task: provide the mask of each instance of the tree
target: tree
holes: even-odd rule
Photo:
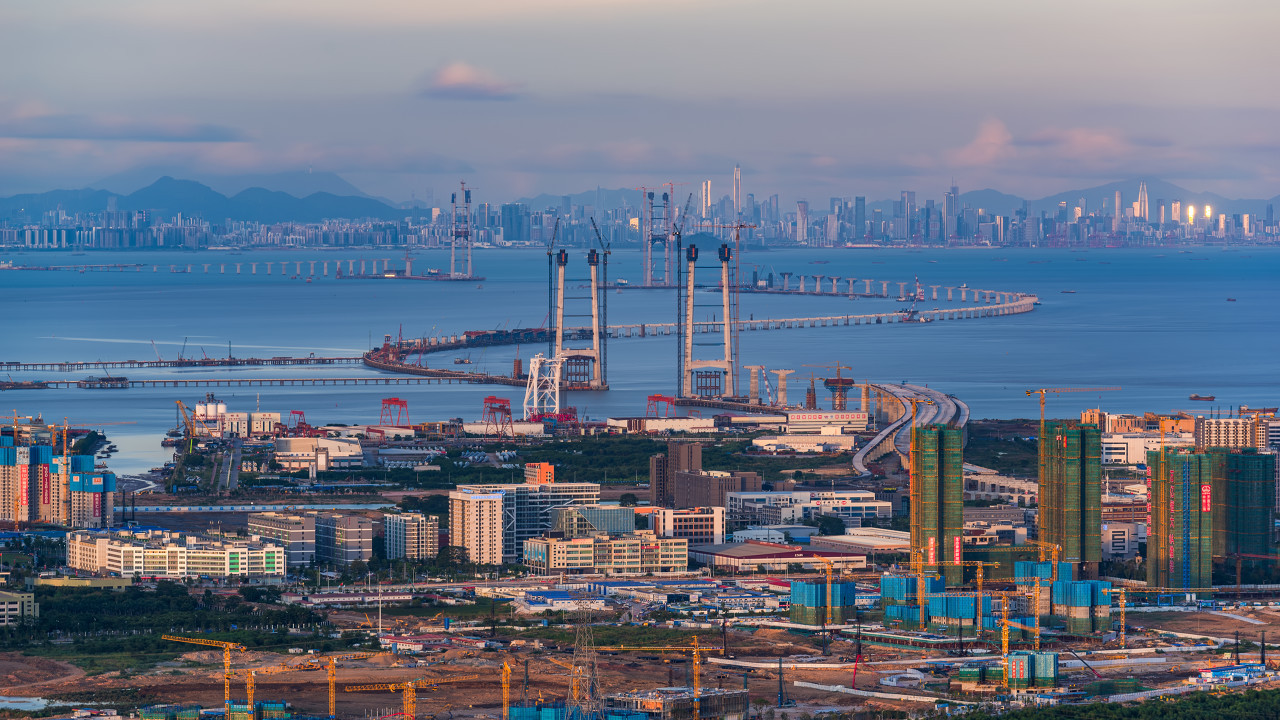
[[[624,493],[620,498],[619,502],[622,507],[634,507],[638,505],[638,497],[633,493]]]
[[[650,526],[648,517],[644,515],[635,515],[635,528],[638,530],[647,530]]]
[[[844,523],[840,518],[828,515],[822,515],[817,518],[817,523],[820,535],[841,535],[845,534],[845,527]]]

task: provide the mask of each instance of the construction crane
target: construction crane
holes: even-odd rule
[[[572,701],[576,704],[579,700],[579,670],[575,665],[555,658],[548,657],[547,659],[554,664],[569,670],[570,672],[570,696]]]
[[[53,432],[52,444],[55,448],[58,443],[57,437],[60,429],[62,434],[62,461],[58,463],[59,468],[58,477],[58,485],[61,505],[59,516],[65,524],[72,524],[72,508],[70,490],[70,478],[71,474],[68,445],[69,431],[72,427],[119,425],[133,425],[137,422],[130,421],[89,423],[77,421],[70,421],[65,418],[61,425],[55,424],[48,424]]]
[[[814,560],[822,563],[825,572],[826,592],[826,625],[834,624],[833,603],[833,564],[830,559],[820,555],[813,555]]]
[[[349,653],[340,655],[328,656],[326,662],[329,708],[329,716],[331,720],[336,717],[336,672],[338,660],[360,659],[389,654],[391,653]]]
[[[22,494],[15,491],[13,501],[13,520],[15,528],[20,530],[23,519],[22,506]],[[13,420],[13,439],[15,446],[17,443],[17,428],[19,420],[33,421],[35,416],[21,416],[17,415],[18,410],[14,408],[12,416],[0,416],[0,419]]]
[[[212,429],[201,419],[196,417],[185,404],[180,400],[176,400],[175,403],[181,415],[187,441],[187,454],[192,452],[194,440],[198,429],[200,436],[212,436]]]
[[[596,650],[619,652],[689,652],[692,658],[693,673],[694,719],[700,718],[700,701],[701,681],[700,677],[702,656],[710,652],[720,651],[723,655],[723,647],[699,646],[697,635],[693,635],[691,646],[652,646],[648,647],[632,646],[623,646],[601,647]]]
[[[1036,547],[1038,552],[1039,562],[1044,563],[1049,556],[1051,563],[1051,581],[1056,582],[1058,578],[1059,555],[1062,547],[1056,544],[1043,541],[1039,541],[1027,540],[1024,544]]]
[[[266,675],[299,670],[298,667],[290,665],[279,665],[271,667],[247,670],[245,680],[247,705],[251,712],[254,707],[256,683],[256,676],[259,674]]]
[[[925,567],[943,566],[966,567],[976,567],[976,584],[977,594],[975,635],[980,635],[982,623],[982,599],[984,595],[984,567],[989,566],[997,569],[1001,565],[997,562],[973,561],[944,561],[927,564]]]
[[[1210,588],[1137,588],[1114,587],[1110,590],[1114,604],[1118,603],[1120,610],[1120,623],[1119,638],[1122,648],[1127,648],[1127,595],[1132,594],[1144,594],[1148,593],[1165,594],[1214,593],[1222,593],[1222,589]]]
[[[502,708],[502,714],[499,720],[508,720],[509,716],[511,668],[509,664],[504,661],[501,670]]]
[[[1118,387],[1083,388],[1043,388],[1025,391],[1027,398],[1035,394],[1039,394],[1039,433],[1037,438],[1039,478],[1044,479],[1046,472],[1047,457],[1043,440],[1045,433],[1045,409],[1046,395],[1050,393],[1060,394],[1064,393],[1118,391],[1122,389]]]
[[[475,679],[480,676],[473,674],[467,675],[457,675],[444,678],[421,678],[398,683],[389,683],[348,686],[344,687],[344,691],[348,692],[371,691],[401,691],[403,695],[403,720],[416,720],[417,696],[417,690],[423,690],[434,689],[442,684]]]
[[[219,648],[223,651],[224,677],[224,705],[229,709],[231,698],[231,683],[232,679],[231,664],[231,651],[246,652],[246,647],[239,643],[214,640],[202,638],[195,638],[167,635],[162,635],[162,639],[165,640]]]

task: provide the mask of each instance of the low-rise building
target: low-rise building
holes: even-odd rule
[[[686,509],[659,509],[650,514],[651,530],[660,537],[687,539],[690,545],[713,544],[722,544],[725,539],[725,507],[698,507]]]
[[[289,438],[285,437],[274,440],[274,458],[285,470],[305,470],[313,468],[318,471],[347,468],[358,468],[364,465],[364,452],[357,438]]]
[[[815,549],[828,549],[858,554],[871,555],[878,553],[893,553],[910,551],[910,532],[870,527],[860,527],[858,528],[847,528],[844,535],[812,536],[809,544]]]
[[[697,546],[689,549],[689,555],[692,560],[720,569],[735,572],[761,572],[770,571],[787,572],[793,565],[820,570],[824,569],[829,561],[834,570],[858,570],[867,568],[866,555],[838,551],[807,548],[802,546],[754,541],[741,543]]]
[[[563,538],[545,537],[526,540],[524,544],[524,562],[533,572],[546,575],[563,573],[570,574],[602,573],[608,575],[628,575],[685,572],[688,568],[688,542],[680,538],[659,538],[651,532],[637,532],[629,535],[613,536],[598,535],[584,538]]]
[[[782,525],[752,526],[742,530],[734,530],[730,542],[745,542],[749,540],[788,544],[800,544],[809,543],[811,538],[819,532],[819,528],[807,525],[786,524]]]
[[[795,490],[781,491],[730,492],[726,496],[727,515],[730,521],[756,525],[772,525],[795,524],[824,515],[830,515],[845,520],[855,520],[892,517],[892,505],[888,502],[877,500],[872,492],[857,490],[828,490],[820,491]]]
[[[39,617],[39,606],[36,602],[34,593],[26,592],[12,592],[0,591],[0,626],[17,625],[27,621],[33,621]]]
[[[515,603],[516,612],[520,614],[533,614],[550,611],[605,610],[607,604],[600,598],[572,594],[566,591],[550,590],[526,591]]]
[[[1157,432],[1129,432],[1125,433],[1106,433],[1101,436],[1102,462],[1106,464],[1134,465],[1146,462],[1147,452],[1159,449],[1162,445],[1161,435]],[[1165,432],[1162,446],[1189,446],[1194,444],[1194,434],[1189,432],[1179,433]]]
[[[274,542],[257,537],[241,539],[223,537],[213,538],[192,534],[159,530],[129,530],[99,531],[81,530],[67,535],[67,565],[75,569],[95,573],[113,573],[121,577],[128,577],[136,574],[145,577],[175,578],[198,577],[222,578],[246,576],[252,578],[283,577],[287,566],[285,549]]]

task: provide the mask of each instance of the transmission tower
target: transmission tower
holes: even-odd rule
[[[598,720],[601,716],[602,705],[597,668],[597,656],[593,637],[590,614],[581,605],[576,615],[575,649],[573,661],[573,672],[576,676],[578,692],[571,696],[566,711],[566,720]]]

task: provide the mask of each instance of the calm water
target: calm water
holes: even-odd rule
[[[797,370],[791,384],[793,400],[810,372],[820,376],[830,371],[804,365],[852,365],[854,377],[923,383],[953,393],[970,404],[975,417],[1032,417],[1038,411],[1026,388],[1123,386],[1122,392],[1069,394],[1050,398],[1051,415],[1067,416],[1098,405],[1115,412],[1278,404],[1280,248],[1121,250],[779,251],[746,254],[743,269],[909,281],[1039,293],[1044,304],[1034,312],[1010,317],[936,323],[742,333],[742,363]],[[235,275],[200,274],[200,264],[395,257],[391,252],[305,250],[243,253],[32,253],[0,255],[18,264],[139,263],[163,265],[161,273],[0,272],[0,360],[49,361],[175,358],[184,345],[187,357],[238,355],[356,354],[391,335],[454,334],[467,330],[542,326],[546,315],[546,260],[542,251],[476,251],[480,283],[340,280],[318,277],[311,284],[279,272]],[[169,454],[158,446],[159,434],[175,424],[174,400],[199,401],[205,390],[141,389],[109,391],[72,390],[8,391],[0,394],[3,411],[85,422],[132,421],[138,424],[106,428],[122,452],[110,463],[120,473],[158,465]],[[483,397],[493,393],[521,404],[523,392],[513,387],[437,386],[221,389],[217,395],[235,410],[305,411],[311,423],[377,421],[380,398],[391,394],[408,399],[413,421],[479,416]],[[643,413],[646,394],[674,390],[675,338],[616,339],[609,344],[611,392],[570,394],[568,402],[590,417]],[[896,301],[750,295],[742,297],[742,318],[892,311]],[[675,315],[674,295],[662,290],[610,294],[609,322],[670,321]],[[373,375],[361,366],[327,368],[197,369],[128,372],[128,377],[194,376]],[[516,348],[471,352],[472,368],[509,374]],[[610,276],[640,282],[639,253],[614,252]],[[415,253],[415,268],[448,266],[447,252]],[[698,319],[716,316],[716,297],[708,293]],[[1215,403],[1189,403],[1189,393],[1216,394]],[[193,275],[168,273],[169,265],[195,264]],[[437,355],[427,362],[452,368],[453,355]],[[520,347],[522,359],[547,348]],[[51,378],[53,373],[33,373],[13,379]],[[923,308],[958,306],[930,299]]]

